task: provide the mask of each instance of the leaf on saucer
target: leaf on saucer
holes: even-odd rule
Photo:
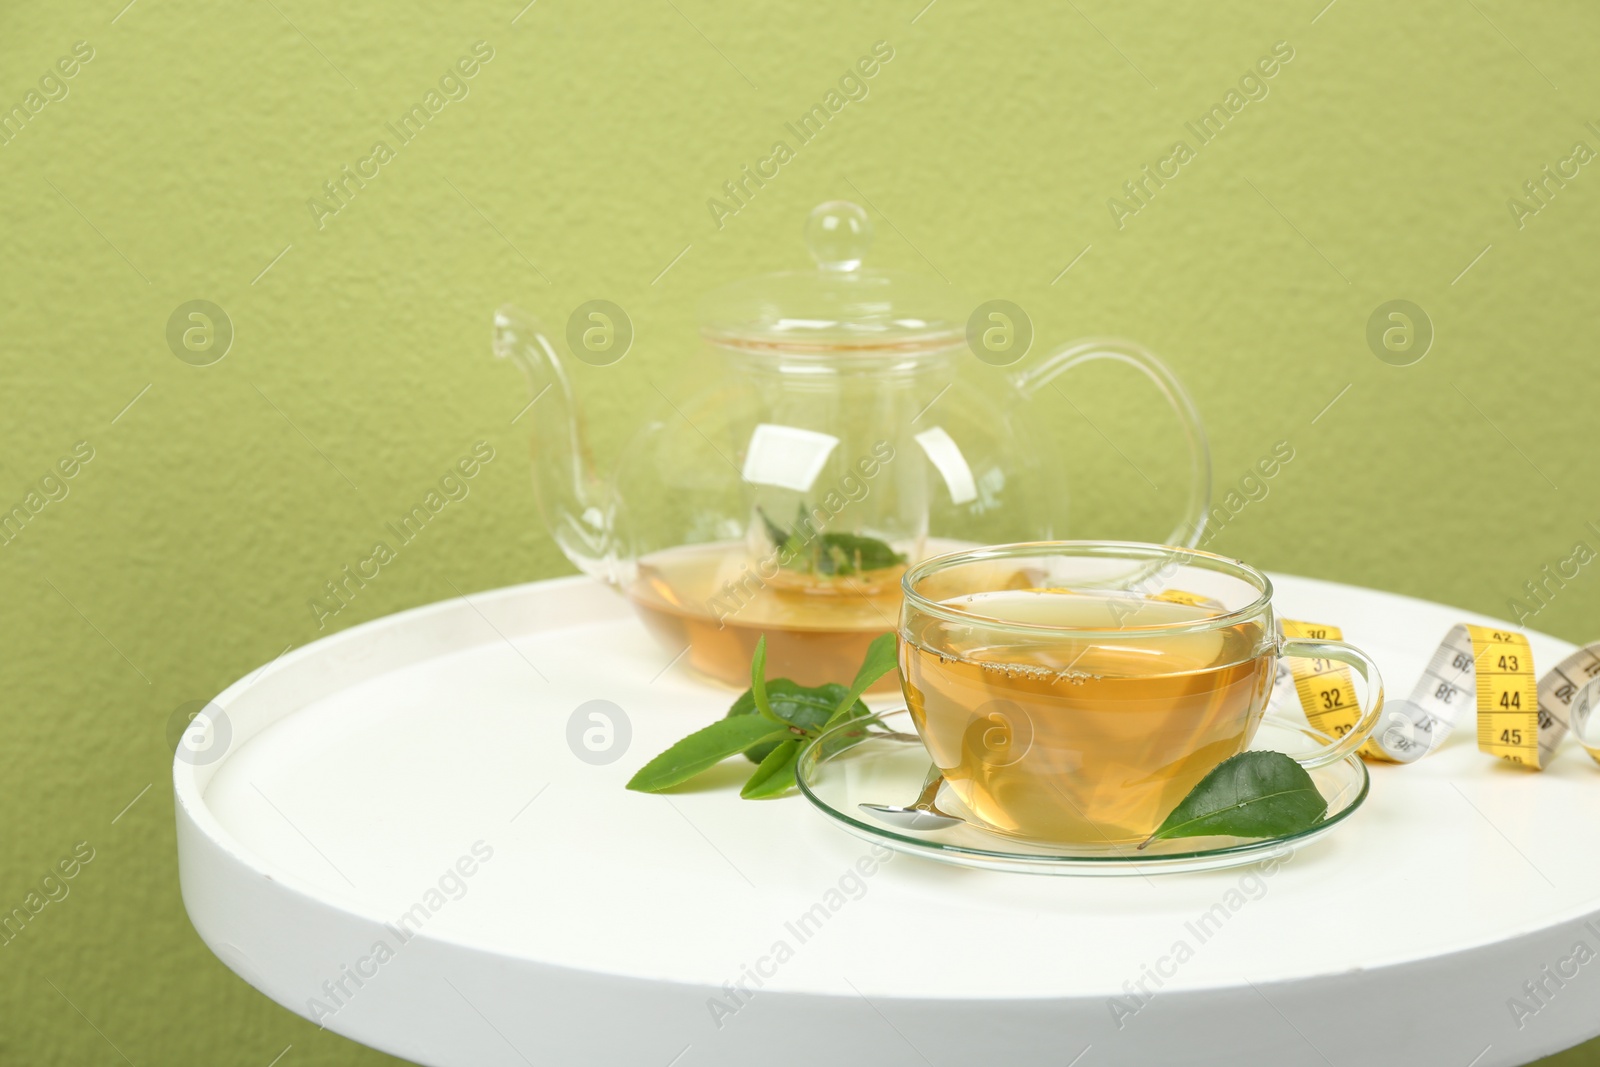
[[[1156,839],[1225,835],[1249,838],[1283,836],[1308,829],[1323,819],[1328,804],[1305,769],[1287,755],[1270,751],[1250,751],[1226,759],[1203,778],[1166,818],[1156,832],[1138,847],[1144,848]]]
[[[724,718],[680,740],[642,767],[627,784],[627,789],[644,792],[657,792],[682,783],[726,758],[766,742],[780,741],[791,735],[791,731],[761,716],[741,716],[736,718]]]
[[[740,797],[747,799],[769,798],[783,794],[796,785],[795,766],[804,744],[802,739],[797,738],[772,744],[768,755],[761,762],[741,790]]]

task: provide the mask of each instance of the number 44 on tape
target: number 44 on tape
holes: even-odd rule
[[[1600,702],[1600,641],[1578,649],[1537,681],[1527,637],[1519,633],[1463,623],[1449,630],[1409,697],[1388,702],[1377,729],[1359,752],[1367,758],[1403,763],[1415,762],[1445,741],[1469,706],[1475,708],[1479,750],[1510,762],[1538,770],[1546,766],[1569,729],[1598,764],[1600,746],[1589,741],[1586,731],[1592,709]],[[1341,663],[1325,660],[1294,660],[1281,663],[1274,696],[1285,703],[1292,694],[1313,727],[1334,738],[1353,729],[1360,711],[1351,671]],[[1338,626],[1282,619],[1284,636],[1339,640],[1343,635]]]

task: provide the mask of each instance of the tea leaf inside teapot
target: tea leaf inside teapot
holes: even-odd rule
[[[846,532],[826,532],[807,536],[808,507],[802,501],[798,507],[797,520],[792,528],[786,529],[771,519],[763,508],[756,509],[769,537],[780,554],[780,565],[789,570],[831,577],[844,577],[906,564],[907,557],[882,540]]]
[[[781,525],[773,521],[763,508],[758,507],[757,512],[765,527],[769,539],[780,552],[785,551],[798,552],[800,545],[791,543],[791,532]]]

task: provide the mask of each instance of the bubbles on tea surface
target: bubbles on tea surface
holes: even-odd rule
[[[1055,672],[1046,667],[1017,664],[1006,668],[1004,673],[1009,677],[1022,677],[1049,682],[1054,676]]]
[[[1074,668],[1075,659],[1063,667],[1015,662],[1001,662],[992,660],[964,659],[954,660],[976,666],[987,674],[994,674],[1011,681],[1026,680],[1053,685],[1065,681],[1073,685],[1081,685],[1088,681],[1100,679],[1102,675]],[[942,664],[950,661],[941,656],[940,660]]]

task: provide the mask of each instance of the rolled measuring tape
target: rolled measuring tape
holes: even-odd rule
[[[1526,635],[1515,631],[1461,623],[1449,631],[1408,698],[1389,700],[1371,737],[1359,751],[1366,758],[1399,763],[1412,763],[1441,746],[1471,708],[1476,717],[1478,748],[1487,754],[1535,770],[1546,768],[1569,729],[1595,762],[1600,764],[1600,745],[1589,740],[1587,729],[1592,711],[1600,701],[1600,641],[1577,649],[1538,680]],[[1350,669],[1334,660],[1280,660],[1273,698],[1276,704],[1298,703],[1312,727],[1332,737],[1342,736],[1355,726],[1360,710]],[[1285,637],[1341,640],[1343,631],[1332,625],[1284,619],[1279,624]]]

